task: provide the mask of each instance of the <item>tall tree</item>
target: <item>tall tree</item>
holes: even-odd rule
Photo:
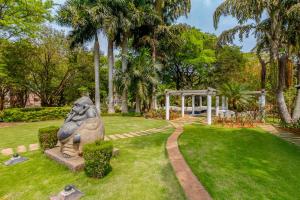
[[[118,35],[118,31],[120,30],[120,26],[122,26],[120,22],[122,16],[119,15],[123,12],[119,12],[123,9],[125,5],[125,1],[121,0],[110,0],[112,1],[107,1],[106,7],[107,5],[109,11],[103,24],[104,33],[106,34],[108,47],[107,48],[108,64],[109,68],[108,79],[108,113],[113,113],[115,112],[114,108],[113,93],[114,85],[113,87],[113,82],[114,60],[114,46],[116,39]]]
[[[1,0],[0,3],[0,37],[8,39],[9,38],[24,37],[28,37],[34,36],[37,31],[40,30],[40,24],[51,18],[50,12],[53,4],[52,0],[39,1],[41,0]]]
[[[100,106],[99,71],[100,50],[100,46],[98,36],[99,29],[103,26],[103,21],[106,15],[106,11],[107,7],[105,5],[97,3],[97,7],[94,1],[68,0],[60,9],[58,13],[58,21],[63,25],[71,26],[73,29],[71,32],[70,36],[72,39],[72,46],[75,46],[77,44],[82,44],[87,41],[94,40],[94,55],[95,77],[95,104],[97,109],[100,114],[101,111]],[[92,16],[90,10],[93,8],[97,8],[98,12],[97,11],[98,16]]]
[[[59,101],[59,97],[63,92],[73,75],[73,66],[68,64],[68,42],[63,33],[48,29],[43,30],[35,40],[21,40],[12,42],[8,44],[3,55],[3,62],[4,64],[11,83],[10,91],[19,98],[19,106],[25,106],[26,102],[26,98],[29,92],[34,93],[40,97],[42,106],[47,106],[58,105]]]
[[[232,42],[236,34],[239,34],[240,39],[249,35],[251,31],[254,31],[259,40],[263,37],[268,45],[270,54],[270,65],[273,67],[277,66],[278,74],[277,80],[276,97],[277,102],[281,119],[286,123],[290,123],[293,121],[290,113],[289,112],[285,101],[284,92],[286,88],[286,72],[289,55],[290,44],[287,40],[286,34],[291,22],[288,14],[291,8],[298,7],[298,1],[282,1],[278,0],[270,1],[257,0],[253,1],[243,0],[225,0],[216,10],[214,14],[214,20],[215,28],[217,28],[221,16],[225,16],[230,15],[237,18],[239,25],[222,33],[220,37],[220,41],[225,42]],[[248,25],[249,20],[254,22]]]

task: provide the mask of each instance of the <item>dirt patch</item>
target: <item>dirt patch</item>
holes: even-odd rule
[[[264,123],[250,123],[252,124],[246,123],[242,125],[239,123],[216,123],[217,126],[225,128],[255,128],[262,124]]]
[[[14,126],[22,123],[8,122],[0,122],[0,128],[2,128]]]
[[[300,129],[298,128],[279,128],[282,130],[293,133],[298,134],[296,135],[300,136]]]

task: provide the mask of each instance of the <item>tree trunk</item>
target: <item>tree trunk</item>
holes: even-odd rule
[[[100,52],[100,47],[98,39],[98,35],[96,31],[95,35],[94,50],[94,59],[95,77],[95,105],[99,115],[101,113],[100,104],[100,87],[99,74],[99,70]]]
[[[128,45],[128,37],[125,35],[123,35],[121,46],[122,50],[122,72],[126,72],[127,70],[128,60],[127,62]],[[128,98],[128,94],[127,87],[125,86],[122,92],[122,109],[121,107],[122,113],[128,113],[128,104],[127,100]]]
[[[157,101],[156,97],[157,99],[156,92],[156,88],[155,87],[157,86],[153,86],[152,89],[152,93],[150,101],[151,101],[150,104],[150,110],[156,110],[157,108]]]
[[[156,97],[157,99],[156,95],[157,85],[153,85],[152,88],[152,93],[150,99],[150,110],[156,110],[157,108],[157,102]],[[155,65],[156,59],[156,47],[153,41],[152,48],[152,59],[153,65]],[[154,40],[157,38],[152,39]]]
[[[108,113],[115,113],[113,99],[113,74],[114,60],[113,43],[114,42],[113,40],[108,38],[108,59],[109,69],[108,86]]]
[[[1,93],[0,98],[0,111],[4,109],[5,95],[4,93]]]
[[[297,90],[297,94],[295,102],[295,105],[293,113],[293,121],[298,121],[300,118],[300,60],[299,60],[297,64],[297,84],[296,88]],[[298,59],[300,59],[300,53],[299,52]]]
[[[261,87],[262,91],[264,89],[266,89],[266,65],[267,65],[265,61],[263,60],[259,54],[258,55],[259,61],[261,65]]]
[[[136,95],[136,106],[135,111],[136,113],[140,113],[140,109],[141,105],[140,99],[138,95]]]
[[[278,84],[276,93],[276,97],[279,111],[280,116],[283,122],[284,121],[286,123],[291,123],[292,121],[292,119],[287,107],[285,100],[284,94],[285,82],[285,78],[286,72],[285,74],[287,62],[288,57],[286,56],[288,55],[282,55],[279,60],[278,63],[279,70],[278,73]]]

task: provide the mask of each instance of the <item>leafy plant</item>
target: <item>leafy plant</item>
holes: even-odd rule
[[[47,127],[39,129],[38,134],[38,138],[41,150],[44,151],[48,149],[54,148],[56,145],[58,141],[57,137],[57,133],[59,129],[59,127],[55,126],[51,126]]]
[[[236,112],[245,110],[245,109],[250,101],[252,100],[252,96],[247,94],[246,95],[247,89],[248,88],[244,85],[239,83],[233,82],[229,83],[227,83],[221,86],[220,89],[220,94],[227,97],[228,99],[229,108],[235,111]]]
[[[85,162],[85,167],[84,169],[87,176],[97,178],[101,178],[108,174],[112,169],[110,164],[110,160],[112,156],[113,146],[112,142],[97,141],[95,142],[90,144],[86,144],[83,149],[83,155]]]
[[[70,109],[69,107],[42,107],[38,108],[19,108],[7,109],[2,112],[1,117],[5,122],[26,122],[41,121],[57,119],[65,118],[68,113],[69,113]]]

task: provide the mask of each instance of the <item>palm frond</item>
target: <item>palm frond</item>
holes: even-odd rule
[[[227,30],[223,32],[222,33],[218,38],[218,44],[220,44],[221,45],[231,43],[232,45],[237,34],[241,42],[242,41],[244,37],[248,37],[252,30],[254,30],[255,26],[254,24],[249,24],[247,25],[239,25],[231,29]]]

